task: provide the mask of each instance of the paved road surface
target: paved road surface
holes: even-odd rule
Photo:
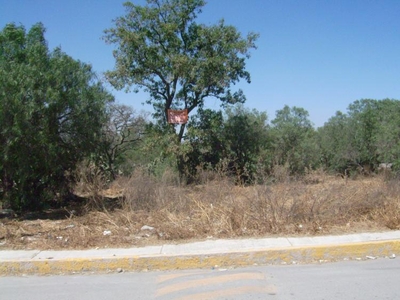
[[[313,265],[267,266],[255,266],[250,268],[201,270],[137,273],[127,273],[96,275],[5,277],[0,277],[0,300],[43,300],[47,299],[56,300],[79,299],[88,300],[117,299],[146,299],[167,300],[178,299],[182,300],[229,299],[237,300],[246,299],[287,299],[306,300],[359,299],[365,300],[374,299],[400,299],[400,258],[392,259],[383,259],[363,261],[351,261]]]

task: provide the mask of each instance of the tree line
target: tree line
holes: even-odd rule
[[[346,113],[339,112],[318,129],[314,128],[305,109],[286,106],[276,112],[275,118],[269,121],[266,112],[246,109],[243,105],[246,99],[241,90],[233,91],[232,86],[241,80],[250,81],[250,75],[246,68],[246,62],[250,57],[250,50],[256,48],[257,33],[250,33],[243,37],[235,27],[227,25],[222,21],[215,25],[198,24],[195,19],[205,5],[204,0],[148,0],[145,7],[126,2],[126,15],[116,19],[112,28],[105,30],[105,42],[116,45],[114,69],[106,73],[107,80],[117,89],[143,89],[149,93],[149,102],[154,108],[151,122],[145,113],[138,113],[131,107],[116,103],[89,64],[73,59],[58,48],[50,50],[44,37],[45,27],[40,22],[27,30],[21,25],[7,24],[0,33],[0,119],[1,131],[0,183],[1,203],[17,210],[33,210],[42,208],[50,202],[60,203],[71,197],[76,178],[77,167],[83,163],[94,165],[110,181],[121,175],[129,176],[136,168],[142,168],[158,177],[168,168],[173,169],[185,183],[196,182],[201,170],[217,171],[221,170],[241,184],[256,184],[262,176],[275,176],[277,168],[284,168],[289,176],[301,175],[308,170],[320,168],[333,172],[347,174],[358,168],[374,171],[380,163],[392,163],[394,169],[400,165],[400,101],[392,99],[377,100],[367,99],[358,100],[351,104]],[[189,123],[181,125],[167,124],[167,109],[187,109],[190,114]],[[212,97],[221,100],[221,111],[204,108],[206,100]]]

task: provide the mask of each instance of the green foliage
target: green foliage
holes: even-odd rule
[[[189,121],[187,133],[184,138],[184,143],[188,152],[185,153],[186,167],[186,173],[190,176],[195,177],[198,166],[199,167],[215,169],[217,165],[226,155],[226,145],[224,139],[224,123],[222,111],[215,111],[208,109],[199,109],[196,115]]]
[[[318,129],[318,142],[320,151],[322,166],[328,170],[339,172],[343,172],[355,158],[355,154],[351,147],[351,136],[353,135],[350,120],[346,115],[338,111],[335,116],[330,118],[324,125],[324,126]]]
[[[59,49],[49,52],[44,36],[45,28],[40,23],[35,25],[26,33],[24,27],[8,24],[0,33],[0,133],[1,151],[0,162],[1,184],[3,201],[8,202],[14,209],[38,209],[44,203],[68,192],[68,174],[72,173],[77,163],[95,151],[104,119],[104,108],[106,103],[112,100],[111,95],[107,93],[97,80],[89,65],[74,60]]]
[[[339,112],[326,123],[318,132],[321,151],[325,166],[329,169],[341,172],[345,170],[354,170],[357,168],[365,172],[375,169],[382,163],[392,163],[397,166],[400,161],[400,101],[389,99],[379,100],[364,99],[356,101],[349,105],[347,115]]]
[[[196,117],[189,122],[188,131],[184,138],[183,149],[187,149],[184,155],[185,159],[186,172],[190,177],[195,178],[199,168],[215,170],[221,166],[222,162],[226,164],[227,171],[236,178],[238,183],[247,183],[253,180],[257,169],[257,164],[261,161],[260,156],[261,151],[267,147],[268,143],[268,134],[267,117],[266,113],[261,113],[255,110],[250,111],[241,106],[225,109],[225,115],[220,111],[216,112],[208,109],[204,110],[199,110]]]
[[[237,106],[233,109],[226,109],[227,118],[225,124],[225,130],[224,134],[227,145],[228,152],[228,156],[230,160],[230,168],[237,177],[237,180],[241,183],[248,183],[253,181],[258,167],[258,163],[264,159],[260,155],[263,149],[267,149],[270,144],[268,133],[269,135],[269,128],[267,124],[267,114],[264,112],[261,113],[256,110],[252,110],[252,111],[244,109],[243,106]]]
[[[288,165],[291,173],[294,174],[303,173],[306,168],[315,167],[317,162],[316,156],[318,155],[315,137],[315,131],[310,121],[308,112],[302,108],[294,107],[290,108],[287,104],[283,109],[276,112],[276,117],[272,122],[273,152],[274,164],[283,166]]]
[[[139,142],[132,147],[131,146],[125,154],[124,152],[124,162],[119,166],[124,172],[124,174],[130,175],[134,170],[138,169],[146,172],[161,180],[166,173],[177,173],[177,162],[176,158],[180,150],[176,143],[176,135],[167,127],[161,127],[150,122],[145,124],[144,133]]]
[[[106,42],[117,45],[114,55],[116,62],[114,70],[107,72],[107,77],[113,86],[118,89],[134,87],[143,89],[151,95],[148,102],[154,106],[155,112],[154,116],[162,123],[166,123],[167,109],[188,109],[189,114],[193,109],[198,107],[202,108],[207,97],[216,97],[226,104],[244,102],[245,98],[241,90],[234,92],[230,87],[241,79],[250,82],[250,75],[245,69],[245,62],[249,55],[249,49],[254,48],[257,34],[251,33],[242,39],[240,32],[235,27],[226,25],[222,20],[216,25],[207,26],[195,22],[197,16],[205,4],[204,0],[147,0],[147,6],[136,5],[130,2],[125,3],[126,15],[116,19],[114,27],[105,31],[105,38]],[[185,125],[181,125],[178,141],[182,140]]]
[[[373,141],[375,145],[375,156],[377,160],[377,163],[393,163],[396,169],[400,169],[400,101],[391,99],[385,99],[378,102],[378,106],[375,112],[377,114],[376,118],[377,118],[375,125]]]
[[[348,110],[348,114],[350,118],[350,125],[352,129],[352,140],[350,141],[355,154],[354,162],[362,166],[367,165],[373,165],[377,163],[377,156],[375,139],[379,116],[378,106],[380,106],[378,101],[367,99],[358,100],[349,105]]]

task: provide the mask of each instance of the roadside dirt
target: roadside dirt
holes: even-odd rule
[[[4,219],[0,221],[0,250],[13,249],[27,250],[36,249],[45,250],[110,248],[120,248],[136,247],[169,243],[180,243],[218,238],[231,238],[226,235],[216,237],[203,235],[189,239],[165,239],[157,228],[147,225],[147,218],[144,218],[138,214],[134,228],[112,225],[112,214],[104,218],[104,213],[100,212],[94,212],[84,216],[71,217],[66,213],[57,210],[44,212],[40,217],[30,220]],[[351,223],[346,226],[336,226],[318,233],[308,233],[300,230],[296,233],[290,233],[289,236],[311,236],[329,234],[335,235],[340,234],[364,232],[376,232],[390,230],[386,227],[372,222]],[[259,238],[264,237],[276,237],[280,234],[265,234],[259,235],[254,234],[250,235],[243,235],[242,238],[249,237]],[[236,235],[235,238],[241,238]]]
[[[365,180],[346,183],[324,182],[311,185],[278,185],[272,188],[261,188],[222,186],[196,187],[185,191],[186,199],[172,200],[160,204],[152,210],[128,209],[121,204],[121,193],[112,199],[108,197],[109,209],[103,210],[87,210],[87,203],[83,200],[72,202],[67,207],[49,210],[39,213],[32,213],[17,217],[0,219],[0,250],[13,249],[34,249],[47,250],[112,248],[121,247],[125,248],[170,243],[180,243],[207,239],[230,238],[331,235],[362,232],[377,232],[400,228],[400,198],[397,187],[391,191],[387,184],[380,181]],[[182,190],[172,195],[176,199],[182,195]]]

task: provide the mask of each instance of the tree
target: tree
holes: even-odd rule
[[[137,115],[133,108],[128,106],[114,103],[107,104],[106,121],[103,127],[101,140],[99,144],[99,155],[97,158],[103,170],[110,175],[111,179],[115,179],[117,174],[118,168],[123,166],[127,158],[126,153],[134,149],[142,139],[143,137],[146,125],[146,116],[144,113]]]
[[[351,105],[349,105],[347,115],[339,112],[326,123],[318,132],[320,147],[325,165],[329,169],[340,172],[356,170],[368,173],[375,168],[381,163],[394,163],[395,166],[399,164],[400,158],[400,150],[399,146],[400,136],[400,101],[391,99],[378,100],[368,99],[355,100]]]
[[[194,176],[198,167],[215,168],[224,156],[226,153],[226,146],[224,140],[224,121],[222,112],[209,109],[199,109],[196,115],[189,122],[187,132],[184,137],[185,145],[188,145],[188,150],[185,154],[187,163],[186,162],[187,173]]]
[[[351,121],[352,133],[353,131],[352,145],[355,155],[353,158],[353,162],[363,168],[367,166],[371,169],[377,162],[377,146],[375,142],[376,131],[379,123],[379,103],[377,100],[367,99],[361,99],[363,100],[358,100],[349,105],[348,110],[348,114]]]
[[[115,27],[105,31],[105,39],[107,43],[118,45],[114,53],[116,61],[115,70],[107,72],[107,78],[116,89],[142,88],[150,94],[150,99],[148,103],[153,105],[156,117],[164,124],[167,122],[167,109],[187,109],[190,114],[197,107],[202,108],[207,97],[214,97],[220,99],[223,104],[243,103],[246,99],[241,90],[235,92],[231,91],[231,85],[243,79],[250,83],[250,75],[245,68],[245,62],[250,56],[249,49],[254,48],[258,34],[250,33],[244,39],[235,27],[226,25],[222,19],[217,25],[208,26],[196,23],[195,19],[205,4],[205,0],[147,0],[147,6],[136,5],[130,2],[125,3],[126,15],[115,20]],[[185,128],[185,123],[179,128],[178,143],[182,139]]]
[[[66,194],[69,190],[70,177],[77,163],[94,152],[97,146],[104,120],[105,104],[113,100],[112,96],[101,85],[89,65],[73,59],[58,49],[50,52],[44,37],[45,29],[39,22],[26,33],[25,28],[14,24],[7,24],[0,33],[0,138],[1,146],[0,166],[2,199],[16,209],[38,209],[47,201]]]
[[[350,118],[345,114],[339,111],[325,123],[323,127],[319,128],[317,132],[319,148],[320,150],[321,161],[324,167],[329,170],[341,173],[344,173],[347,168],[352,164],[354,164],[354,159],[356,155],[352,145],[354,127],[351,126]]]
[[[399,158],[399,139],[400,125],[399,120],[400,105],[398,100],[384,99],[385,100],[362,99],[356,101],[349,105],[348,112],[350,119],[351,117],[353,127],[355,131],[353,144],[357,154],[357,163],[363,167],[367,166],[371,168],[377,167],[381,163],[393,163],[398,166]]]
[[[237,183],[248,183],[254,180],[259,162],[265,164],[265,157],[260,158],[262,150],[268,148],[270,140],[268,135],[267,114],[256,110],[249,110],[244,108],[243,105],[237,105],[233,107],[226,108],[225,113],[221,111],[214,111],[210,109],[199,110],[195,117],[190,120],[187,132],[184,137],[183,149],[187,151],[184,154],[186,165],[185,171],[190,178],[194,178],[199,168],[214,170],[221,167],[227,167],[225,170],[236,177]]]
[[[257,170],[257,164],[260,159],[261,161],[260,152],[270,146],[269,133],[269,127],[267,124],[267,114],[264,112],[258,112],[256,109],[251,111],[246,109],[240,104],[232,109],[227,109],[226,114],[227,116],[224,127],[224,139],[226,143],[227,150],[230,161],[230,168],[237,177],[237,180],[241,183],[248,183],[254,180],[255,174]]]
[[[276,116],[274,120],[272,120],[272,127],[274,154],[275,164],[282,165],[288,164],[291,172],[294,173],[300,173],[304,172],[305,168],[312,167],[316,164],[317,149],[314,137],[315,132],[312,124],[308,118],[309,116],[308,112],[302,108],[294,107],[290,108],[289,106],[285,105],[283,109],[276,112]]]
[[[400,101],[392,99],[385,99],[378,102],[379,104],[379,111],[378,109],[379,116],[375,133],[374,141],[376,145],[377,156],[379,163],[393,163],[396,169],[400,169]]]

